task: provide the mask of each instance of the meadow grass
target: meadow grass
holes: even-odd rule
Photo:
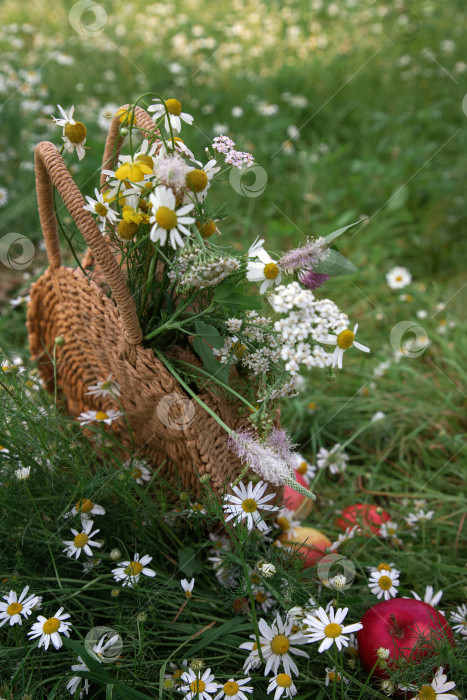
[[[437,3],[411,2],[416,24],[413,36],[400,35],[386,18],[393,7],[371,2],[307,3],[204,3],[106,3],[106,28],[95,36],[82,35],[70,25],[71,2],[58,6],[51,17],[47,3],[35,1],[34,10],[6,1],[2,7],[0,84],[3,96],[0,186],[8,190],[8,202],[2,207],[1,236],[13,230],[31,238],[37,250],[32,267],[20,272],[3,267],[0,357],[28,359],[24,304],[12,309],[8,298],[24,293],[46,264],[35,202],[32,149],[41,138],[60,143],[60,131],[48,116],[74,103],[77,117],[87,124],[89,151],[81,164],[70,158],[71,170],[84,194],[94,194],[106,130],[96,123],[103,106],[126,104],[147,88],[178,97],[196,119],[188,144],[200,154],[221,125],[265,170],[268,182],[260,197],[235,194],[228,178],[213,196],[212,211],[222,219],[223,236],[245,251],[257,235],[264,237],[272,250],[299,245],[307,235],[322,235],[367,215],[367,223],[339,239],[337,248],[357,265],[358,273],[332,281],[332,298],[359,326],[359,337],[373,350],[369,356],[347,357],[336,382],[311,372],[299,397],[282,403],[282,422],[312,464],[319,449],[341,443],[350,460],[345,473],[334,477],[319,470],[312,487],[319,497],[306,523],[337,539],[336,514],[353,502],[375,503],[387,510],[400,527],[401,546],[377,537],[354,537],[338,550],[356,566],[356,580],[340,597],[355,622],[376,600],[367,587],[367,567],[389,560],[402,572],[398,596],[424,595],[427,584],[444,591],[441,608],[448,614],[466,600],[465,472],[466,384],[465,264],[465,187],[461,154],[465,141],[463,102],[467,72],[461,45],[462,2]],[[208,532],[219,532],[217,505],[206,489],[205,516],[192,511],[190,494],[182,494],[181,512],[175,513],[166,495],[173,487],[156,472],[149,483],[138,485],[111,446],[100,453],[44,391],[25,384],[27,374],[3,373],[0,442],[10,453],[3,455],[0,521],[2,595],[27,586],[43,599],[43,615],[64,606],[73,625],[70,639],[81,647],[55,651],[36,650],[26,636],[27,625],[0,628],[0,689],[4,697],[62,698],[88,630],[106,624],[121,635],[124,647],[116,662],[94,668],[89,697],[168,697],[162,679],[170,664],[201,657],[221,681],[241,676],[245,653],[237,648],[253,633],[248,587],[250,569],[266,554],[260,541],[234,534],[232,550],[221,554],[238,582],[227,589],[214,577]],[[350,655],[342,655],[344,674],[352,683],[325,687],[325,667],[334,667],[334,658],[308,644],[309,662],[299,663],[298,698],[385,698]],[[262,581],[282,613],[314,596],[324,605],[336,596],[279,550],[269,553],[281,574]],[[98,553],[99,564],[87,571],[61,552],[73,521],[62,517],[83,496],[105,507],[106,515],[93,518],[104,545]],[[467,671],[465,643],[459,635],[455,649],[440,645],[435,659],[422,660],[415,669],[399,669],[398,680],[425,683],[437,665],[448,667],[460,697],[465,697]],[[144,579],[136,589],[120,588],[111,575],[111,548],[119,548],[122,561],[138,553],[151,555],[156,577]],[[392,329],[408,321],[427,335],[426,349],[415,357],[400,355],[404,340],[391,339]],[[388,289],[384,275],[397,264],[409,268],[414,281],[401,291]],[[412,533],[404,523],[418,498],[435,516]],[[186,603],[179,579],[196,577],[194,597]],[[253,671],[256,698],[268,697],[260,671]],[[13,475],[18,466],[31,466],[31,477],[23,483]],[[79,250],[79,236],[62,209],[63,218]],[[37,71],[41,79],[29,86],[25,70]],[[386,414],[380,421],[370,421],[378,410]],[[62,240],[66,261],[74,261]]]

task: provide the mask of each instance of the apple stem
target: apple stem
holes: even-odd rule
[[[390,614],[390,618],[392,622],[395,635],[397,637],[401,638],[403,635],[402,631],[399,625],[398,624],[394,614]]]

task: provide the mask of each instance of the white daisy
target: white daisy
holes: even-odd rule
[[[264,675],[268,675],[270,671],[277,675],[280,666],[283,665],[284,671],[288,674],[299,675],[298,669],[293,659],[290,654],[292,653],[298,656],[308,658],[308,654],[294,646],[296,644],[300,645],[308,643],[309,639],[300,632],[296,633],[291,633],[295,623],[290,618],[283,622],[278,612],[272,625],[268,625],[264,619],[259,620],[258,625],[260,636],[260,642],[262,651],[266,664]]]
[[[5,447],[1,445],[0,446],[0,453],[5,454],[3,455],[9,454],[9,450]]]
[[[412,276],[408,269],[400,266],[397,266],[392,269],[386,274],[386,279],[388,286],[392,289],[399,289],[405,287],[410,284],[412,280]]]
[[[236,681],[231,677],[223,686],[217,686],[221,688],[219,693],[215,696],[214,700],[220,700],[225,698],[229,698],[232,700],[248,700],[246,693],[253,693],[253,687],[245,685],[252,679],[248,677],[244,679]]]
[[[90,683],[89,679],[78,676],[73,676],[66,685],[66,689],[69,691],[72,696],[74,696],[81,682],[83,681],[83,685],[80,691],[80,699],[83,695],[83,693],[88,694],[89,690]],[[80,656],[77,657],[78,663],[71,665],[71,670],[75,672],[77,671],[84,672],[89,672],[89,667],[85,664]]]
[[[370,349],[354,340],[358,329],[358,324],[355,324],[353,331],[349,329],[340,332],[339,335],[328,334],[326,338],[323,342],[337,346],[332,355],[332,362],[330,366],[342,369],[342,361],[345,350],[354,347],[369,354]]]
[[[189,193],[194,192],[197,200],[201,202],[206,198],[208,190],[210,186],[210,182],[213,178],[221,169],[221,167],[217,166],[217,162],[215,159],[211,159],[201,169],[195,168],[190,169],[186,176],[186,183]]]
[[[210,668],[206,669],[201,677],[195,673],[192,669],[181,674],[181,680],[187,683],[179,688],[180,692],[185,693],[185,700],[212,700],[212,693],[215,693],[218,689],[218,684],[214,680],[214,676],[211,672]]]
[[[250,481],[246,488],[242,481],[236,486],[231,486],[234,493],[225,495],[223,505],[224,511],[228,514],[225,520],[227,522],[232,519],[235,519],[236,523],[245,521],[249,531],[253,530],[256,526],[260,531],[268,531],[268,526],[260,514],[260,510],[273,511],[278,510],[278,506],[267,505],[267,502],[274,498],[274,494],[263,495],[268,486],[266,482],[260,481],[254,486]]]
[[[184,247],[184,242],[180,234],[182,233],[187,236],[191,235],[190,230],[185,225],[194,224],[195,218],[191,216],[186,216],[194,207],[193,203],[188,204],[176,210],[176,198],[172,190],[163,186],[158,186],[153,193],[150,194],[149,199],[152,206],[151,210],[150,223],[153,224],[150,234],[151,241],[165,245],[167,238],[169,234],[171,248]]]
[[[299,454],[297,454],[295,470],[304,477],[307,482],[311,480],[315,477],[317,470],[316,466],[312,465]]]
[[[0,207],[2,207],[6,205],[8,201],[9,197],[9,193],[7,189],[3,187],[0,187]]]
[[[254,593],[254,598],[261,608],[265,614],[272,607],[274,603],[274,599],[272,595],[267,591],[260,589],[256,589]]]
[[[98,188],[95,188],[95,199],[89,196],[85,196],[88,202],[89,203],[82,208],[97,216],[99,221],[99,228],[103,234],[108,220],[112,225],[117,222],[119,218],[116,212],[110,208],[110,204],[104,193],[99,192]]]
[[[135,459],[128,459],[123,465],[124,468],[131,470],[131,475],[134,480],[136,484],[141,485],[151,480],[152,472],[148,469],[147,465],[144,461]]]
[[[397,596],[397,586],[399,585],[398,572],[392,571],[384,571],[383,573],[375,572],[370,575],[370,581],[368,585],[372,593],[376,595],[378,599],[384,597],[385,601]]]
[[[463,604],[458,606],[456,612],[451,612],[451,621],[457,624],[453,625],[453,630],[463,635],[467,635],[467,604]]]
[[[81,498],[71,510],[63,516],[66,518],[78,515],[81,515],[82,519],[88,519],[92,515],[105,515],[105,509],[101,506],[95,503],[87,498]]]
[[[322,641],[318,651],[320,653],[330,648],[334,642],[340,652],[343,647],[347,647],[349,642],[347,635],[351,632],[356,632],[364,627],[360,622],[345,626],[341,625],[348,612],[348,608],[339,608],[335,610],[331,607],[328,614],[321,606],[314,614],[306,614],[304,621],[304,625],[306,625],[306,634],[311,642]]]
[[[102,637],[88,652],[94,659],[100,663],[102,663],[104,656],[104,652],[111,647],[118,644],[120,638],[118,634],[108,638],[110,634],[106,633]],[[80,694],[80,698],[83,692],[88,695],[89,685],[89,680],[76,676],[71,678],[66,687],[69,691],[71,695],[74,695],[81,681],[84,681]],[[89,669],[80,656],[77,659],[79,663],[71,666],[71,671],[80,671],[89,672]]]
[[[86,141],[87,131],[85,125],[81,122],[75,121],[73,117],[74,111],[74,106],[72,106],[67,114],[60,105],[57,105],[63,118],[58,118],[52,117],[56,125],[63,127],[63,136],[64,146],[67,151],[71,153],[76,149],[79,160],[81,160],[85,155],[85,150],[84,145]]]
[[[47,650],[51,641],[57,651],[62,645],[60,634],[63,634],[69,638],[69,630],[72,624],[64,621],[71,616],[67,613],[63,613],[64,608],[60,607],[56,614],[52,617],[46,618],[43,616],[38,616],[37,622],[32,625],[31,631],[28,632],[28,636],[32,639],[39,637],[38,649],[42,646]]]
[[[427,684],[420,687],[416,695],[409,700],[457,700],[458,696],[451,693],[445,692],[455,688],[457,684],[453,681],[447,682],[447,676],[442,672],[444,671],[443,667],[439,667],[433,680],[430,685]]]
[[[349,684],[349,680],[344,677],[341,677],[340,673],[334,668],[326,667],[325,671],[326,675],[325,683],[326,687],[329,686],[329,683],[339,683],[344,682],[345,684]]]
[[[296,532],[294,528],[302,526],[299,520],[294,519],[295,511],[284,508],[279,511],[275,522],[275,526],[279,528],[282,532],[287,534],[288,537],[294,537]]]
[[[400,575],[400,571],[396,569],[394,563],[389,563],[382,562],[376,567],[367,567],[368,571],[372,573],[388,574],[390,572],[394,572],[398,576]]]
[[[378,535],[383,538],[387,538],[392,540],[396,543],[400,541],[397,534],[398,526],[396,522],[388,520],[384,523],[382,523],[379,531]]]
[[[72,106],[67,114],[63,108],[59,105],[57,105],[60,112],[62,116],[61,118],[56,118],[51,114],[53,120],[56,125],[64,127],[69,124],[73,125],[77,122],[73,119],[74,110],[74,106]]]
[[[112,379],[112,373],[110,373],[106,380],[97,382],[95,385],[90,385],[87,390],[87,394],[88,394],[100,397],[119,397],[121,392],[121,388],[120,384],[116,381]]]
[[[186,598],[188,599],[192,597],[192,593],[195,582],[195,578],[193,577],[190,581],[189,583],[187,579],[182,579],[180,583],[183,590],[184,590]]]
[[[168,155],[172,154],[177,153],[193,161],[194,161],[194,155],[190,149],[186,145],[180,137],[174,136],[173,141],[172,138],[168,138],[166,144],[161,142],[159,146],[158,155]]]
[[[443,591],[441,590],[435,593],[434,594],[434,589],[432,585],[428,585],[427,584],[424,597],[422,601],[434,607],[438,604],[441,599],[443,595]],[[417,600],[422,600],[418,595],[418,594],[413,591],[411,591],[413,597]]]
[[[169,121],[173,131],[180,132],[181,130],[181,123],[182,121],[190,125],[193,123],[193,116],[187,113],[181,111],[181,103],[176,99],[171,98],[165,101],[159,99],[155,100],[153,104],[148,107],[148,112],[152,112],[154,121],[155,121],[164,116],[164,124],[166,131],[169,131]]]
[[[247,280],[255,282],[262,282],[260,289],[260,294],[264,293],[270,288],[281,283],[282,278],[280,268],[263,248],[264,239],[257,239],[248,251],[247,274]]]
[[[7,602],[0,602],[0,628],[8,621],[10,626],[17,624],[22,625],[21,614],[27,619],[34,608],[40,601],[39,597],[32,594],[26,597],[30,586],[25,586],[18,599],[16,592],[11,589],[9,594],[2,597]]]
[[[409,513],[409,515],[404,518],[409,526],[412,527],[420,522],[426,522],[432,519],[434,515],[435,511],[432,510],[425,512],[422,508],[414,513]]]
[[[323,447],[320,448],[316,456],[316,461],[318,469],[323,469],[328,468],[330,473],[334,475],[345,471],[349,457],[346,453],[342,451],[340,443],[336,443],[329,451]]]
[[[22,481],[27,480],[30,476],[31,467],[27,466],[29,467],[23,467],[16,470],[15,471],[15,476],[16,476],[18,480]]]
[[[88,556],[92,557],[93,553],[91,547],[101,547],[101,544],[92,540],[92,537],[98,533],[99,529],[95,530],[91,532],[93,525],[93,521],[88,519],[82,519],[82,531],[80,532],[71,527],[71,531],[74,536],[74,539],[70,541],[63,541],[63,544],[66,545],[63,551],[69,557],[75,556],[77,560],[83,550]]]
[[[280,699],[284,693],[286,698],[294,697],[298,692],[296,687],[293,682],[293,680],[289,674],[285,673],[279,674],[271,680],[268,686],[267,693],[269,694],[274,691],[274,700]]]
[[[112,570],[112,573],[116,581],[123,581],[123,586],[134,587],[138,582],[142,574],[149,577],[153,577],[156,576],[156,572],[146,566],[152,561],[152,556],[145,555],[141,557],[136,553],[132,561],[122,561],[120,566]]]
[[[245,642],[238,646],[240,647],[238,648],[247,650],[249,653],[243,665],[243,669],[245,673],[249,673],[253,669],[259,668],[262,662],[259,656],[258,649],[256,641],[249,641],[251,642]],[[255,639],[255,635],[250,635],[251,639],[253,640]]]
[[[91,410],[82,412],[78,418],[78,422],[79,421],[84,425],[88,424],[92,422],[103,423],[109,425],[115,420],[119,418],[123,415],[123,412],[111,409],[106,412],[100,410],[98,411]]]

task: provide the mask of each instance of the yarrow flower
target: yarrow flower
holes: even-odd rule
[[[51,641],[57,651],[63,644],[60,635],[62,634],[69,638],[70,634],[69,631],[72,624],[64,621],[71,616],[67,613],[63,613],[64,608],[60,607],[56,614],[52,617],[46,618],[43,616],[38,616],[37,622],[33,624],[31,629],[27,635],[32,639],[39,637],[38,649],[42,646],[47,650]]]
[[[141,557],[137,552],[132,561],[122,561],[119,567],[112,569],[112,573],[116,581],[123,581],[123,586],[134,587],[139,581],[141,575],[152,577],[156,576],[156,572],[146,566],[152,561],[152,556],[145,555]]]
[[[174,131],[179,132],[181,131],[181,125],[182,121],[190,125],[193,123],[193,116],[182,111],[182,104],[176,99],[172,98],[163,102],[161,99],[154,100],[154,104],[150,105],[147,111],[152,112],[154,121],[157,121],[160,117],[165,117],[164,124],[166,131],[170,131],[170,125]]]
[[[264,294],[270,287],[280,284],[282,278],[280,268],[263,248],[264,239],[257,239],[248,251],[247,274],[248,281],[261,282],[260,290],[260,294]]]
[[[210,668],[206,669],[202,676],[201,676],[190,668],[190,670],[182,673],[180,677],[185,684],[179,688],[180,692],[185,693],[185,700],[213,700],[211,695],[218,690],[218,685],[215,681]]]
[[[0,627],[9,622],[10,626],[17,624],[22,625],[21,615],[26,619],[32,612],[35,606],[40,602],[40,598],[32,594],[28,596],[29,586],[25,586],[18,599],[16,591],[10,590],[9,595],[4,595],[3,598],[6,602],[0,602]]]
[[[150,234],[150,237],[153,242],[157,242],[161,245],[165,245],[168,235],[173,249],[184,247],[184,242],[181,236],[182,233],[187,236],[192,235],[186,225],[195,223],[195,218],[191,216],[186,216],[194,207],[194,203],[187,204],[176,210],[176,198],[172,190],[164,186],[158,186],[154,192],[150,194],[149,198],[151,206],[151,212],[150,223],[153,223]]]
[[[322,641],[318,650],[319,654],[328,649],[335,643],[339,651],[344,647],[348,646],[349,641],[347,635],[351,632],[355,632],[363,628],[362,623],[356,623],[344,626],[342,624],[348,612],[348,608],[339,608],[335,610],[331,607],[328,614],[321,606],[315,613],[306,615],[304,619],[304,627],[305,633],[311,642]]]
[[[397,597],[397,587],[399,584],[398,572],[392,571],[385,571],[383,572],[373,572],[370,576],[370,581],[368,585],[372,593],[376,595],[378,599],[384,597],[384,600],[388,600],[392,597]]]
[[[236,523],[245,521],[249,531],[253,530],[256,526],[260,531],[266,531],[270,529],[263,519],[260,511],[273,511],[278,510],[278,506],[268,505],[267,502],[274,498],[274,494],[263,495],[269,485],[260,480],[255,486],[250,482],[245,486],[242,481],[236,486],[231,486],[234,494],[227,494],[224,498],[223,508],[227,516],[225,519],[226,523],[233,518]]]
[[[91,547],[96,547],[98,548],[102,546],[99,542],[93,541],[92,538],[101,530],[97,529],[92,532],[91,531],[93,527],[93,521],[89,519],[82,519],[82,531],[80,532],[71,527],[71,531],[74,536],[74,539],[70,541],[63,541],[63,544],[66,545],[63,551],[69,557],[75,556],[77,560],[83,551],[92,558],[93,554]]]

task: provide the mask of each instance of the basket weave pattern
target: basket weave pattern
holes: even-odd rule
[[[27,319],[31,356],[38,361],[38,368],[48,390],[54,391],[54,371],[51,359],[56,337],[63,336],[65,345],[56,346],[56,375],[57,387],[69,414],[76,417],[84,411],[119,408],[111,399],[87,395],[87,388],[111,375],[121,386],[120,400],[132,429],[136,457],[145,458],[154,468],[163,465],[162,473],[168,480],[178,475],[184,488],[199,494],[199,476],[210,474],[211,485],[216,492],[237,477],[242,468],[240,461],[227,449],[225,431],[195,401],[191,400],[191,421],[177,423],[177,411],[182,414],[191,399],[150,349],[144,348],[135,306],[123,274],[107,241],[98,228],[91,214],[83,209],[85,202],[55,146],[47,141],[37,145],[35,155],[37,192],[40,220],[46,243],[49,267],[39,280],[32,285]],[[82,266],[95,265],[91,280],[82,271],[62,266],[52,195],[52,186],[56,187],[89,247]],[[198,395],[228,426],[235,430],[249,425],[247,417],[239,414],[239,406],[207,391]],[[114,155],[119,153],[121,142],[118,138],[119,119],[113,118],[104,154],[104,167],[111,167]],[[182,398],[170,415],[176,422],[161,420],[160,401],[172,393]],[[199,359],[191,349],[174,346],[166,355],[201,367]],[[132,443],[125,421],[120,419],[112,425],[112,431],[130,451]],[[154,132],[154,123],[146,111],[136,108],[137,125]],[[111,289],[110,297],[106,292],[106,286]]]

